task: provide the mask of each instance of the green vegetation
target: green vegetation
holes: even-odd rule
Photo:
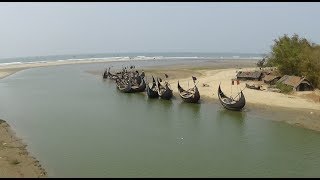
[[[267,59],[266,66],[270,66],[277,67],[280,74],[283,75],[287,75],[304,76],[316,87],[320,88],[320,45],[315,44],[309,42],[306,38],[301,38],[295,33],[291,38],[286,35],[283,36],[278,39],[276,39],[271,51],[270,55]]]
[[[280,89],[281,93],[288,94],[290,94],[293,90],[293,88],[292,87],[285,84],[280,83],[276,83],[276,88]]]

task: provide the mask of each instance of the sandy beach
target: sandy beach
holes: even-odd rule
[[[192,87],[193,83],[190,75],[196,76],[198,80],[198,85],[197,85],[202,97],[216,99],[218,99],[217,92],[218,87],[220,83],[223,91],[226,95],[234,97],[238,94],[240,90],[244,89],[246,81],[240,81],[240,85],[231,85],[231,79],[236,78],[236,73],[238,69],[231,68],[229,69],[207,70],[197,70],[191,71],[185,70],[185,75],[182,75],[178,78],[172,77],[174,78],[169,79],[169,82],[174,91],[174,92],[178,93],[177,88],[176,89],[178,80],[179,80],[181,86],[186,88],[187,90],[189,82],[189,87]],[[308,98],[304,95],[314,93],[320,95],[318,90],[314,92],[296,92],[293,94],[288,95],[280,93],[267,91],[263,91],[245,88],[244,92],[247,102],[249,103],[265,105],[277,107],[294,108],[307,109],[320,110],[320,103],[317,103]],[[171,73],[178,70],[164,70],[163,72],[168,74],[170,76]],[[247,70],[249,71],[257,68],[245,68],[241,70]],[[210,86],[208,87],[203,87],[202,85],[204,83]],[[181,78],[187,76],[187,74],[190,74],[188,78]]]
[[[240,85],[232,85],[231,79],[236,78],[236,72],[240,69],[229,66],[225,66],[221,69],[211,65],[203,67],[168,67],[152,68],[145,70],[147,78],[151,79],[151,75],[165,79],[164,73],[168,74],[168,80],[175,95],[178,97],[177,82],[179,82],[182,87],[186,89],[193,86],[191,76],[196,76],[198,82],[197,86],[201,96],[201,101],[218,101],[217,91],[220,83],[223,91],[226,95],[235,97],[240,90],[244,89],[243,92],[246,98],[246,109],[257,111],[261,113],[268,112],[273,112],[274,116],[278,117],[278,121],[283,121],[289,124],[300,127],[317,131],[320,131],[320,92],[318,88],[314,91],[296,92],[290,94],[286,94],[274,92],[257,90],[245,88],[245,84],[252,81],[240,81]],[[258,67],[249,67],[248,64],[243,64],[248,68],[241,68],[242,71],[247,71],[258,70]],[[279,116],[280,112],[286,112],[287,116],[292,118],[283,118]],[[204,83],[210,86],[208,87],[202,87]]]
[[[221,83],[221,87],[226,95],[236,96],[240,89],[245,89],[245,82],[240,82],[240,84],[231,86],[231,79],[236,77],[236,73],[240,68],[243,70],[250,70],[257,69],[252,61],[231,61],[220,63],[211,63],[193,66],[187,65],[155,67],[143,68],[146,73],[147,80],[151,80],[151,75],[165,79],[164,73],[169,75],[168,80],[176,96],[178,97],[177,82],[179,81],[181,86],[185,88],[192,87],[193,84],[191,76],[197,76],[198,86],[201,96],[201,101],[218,100],[217,91],[219,83]],[[281,108],[301,111],[301,118],[296,118],[291,121],[287,121],[287,123],[297,125],[306,128],[320,131],[320,120],[317,120],[320,113],[320,104],[316,98],[320,97],[319,89],[314,92],[299,92],[289,95],[274,92],[260,91],[246,88],[244,91],[248,107],[259,106],[259,108],[272,110],[272,108]],[[10,129],[9,125],[5,121],[1,121],[0,126],[0,177],[46,177],[46,173],[37,160],[31,156],[26,150],[25,146],[14,134]],[[21,64],[2,66],[0,68],[0,79],[8,76],[16,72],[30,68],[61,65],[72,64],[94,63],[91,61],[72,61],[68,62],[53,62],[43,63]],[[103,64],[100,70],[94,71],[88,72],[100,78],[105,68]],[[208,84],[210,87],[202,87],[203,83]],[[235,62],[238,64],[235,66]]]

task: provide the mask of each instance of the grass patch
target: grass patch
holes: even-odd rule
[[[286,94],[288,94],[292,93],[293,89],[292,87],[282,83],[276,83],[276,88],[280,89],[280,92]]]

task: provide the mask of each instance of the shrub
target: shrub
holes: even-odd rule
[[[280,89],[281,93],[289,94],[290,93],[294,90],[293,89],[292,87],[282,83],[276,83],[276,88]]]

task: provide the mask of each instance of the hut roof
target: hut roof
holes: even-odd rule
[[[263,80],[268,82],[280,77],[281,76],[267,75],[263,78]]]
[[[284,75],[284,76],[277,81],[278,82],[291,86],[293,86],[295,88],[303,81],[304,81],[308,84],[311,85],[308,80],[303,77],[295,76]]]
[[[244,78],[259,78],[262,74],[262,72],[261,71],[257,71],[251,72],[250,71],[246,72],[239,71],[237,74],[237,77]]]

